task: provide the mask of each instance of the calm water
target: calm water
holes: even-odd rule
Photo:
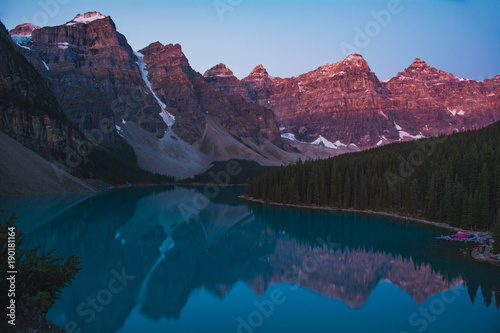
[[[223,333],[296,332],[500,332],[500,268],[472,261],[459,255],[460,245],[434,241],[430,238],[449,232],[440,229],[371,216],[257,205],[235,198],[245,190],[240,187],[226,188],[214,200],[204,196],[202,187],[166,187],[119,190],[93,195],[50,196],[0,199],[0,206],[18,212],[18,228],[25,232],[28,246],[42,245],[43,249],[57,248],[58,255],[76,254],[82,261],[82,268],[72,286],[67,288],[49,313],[50,320],[72,332],[219,332]]]

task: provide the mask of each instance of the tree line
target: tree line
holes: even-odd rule
[[[500,121],[483,129],[458,133],[448,136],[392,144],[356,153],[346,154],[322,160],[300,161],[292,165],[275,168],[249,182],[246,192],[248,196],[278,203],[334,207],[334,208],[387,211],[409,216],[416,216],[473,230],[491,230],[500,217]],[[500,229],[500,222],[495,225]]]

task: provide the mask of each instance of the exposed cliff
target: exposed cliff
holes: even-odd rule
[[[82,148],[81,143],[84,139],[83,135],[68,122],[56,98],[46,82],[27,60],[21,56],[19,47],[12,42],[3,24],[0,27],[0,56],[3,60],[0,64],[0,130],[7,134],[28,148],[36,152],[50,161],[60,162],[67,166],[74,174],[80,174],[85,164],[85,160],[75,166],[74,153]]]
[[[263,143],[267,140],[278,146],[282,145],[275,117],[272,111],[265,108],[246,101],[241,97],[229,95],[225,92],[217,92],[205,82],[202,75],[191,68],[187,59],[183,53],[180,45],[168,45],[164,46],[157,41],[139,52],[144,55],[144,61],[147,65],[148,78],[155,93],[161,100],[166,102],[168,111],[175,119],[174,132],[180,136],[183,140],[192,144],[201,139],[205,130],[206,118],[210,117],[223,127],[234,136],[252,141],[258,145]]]
[[[180,46],[154,43],[139,52],[133,52],[125,37],[118,32],[111,18],[95,12],[77,16],[66,24],[54,27],[33,28],[27,38],[17,42],[22,45],[22,53],[48,82],[58,101],[69,120],[90,138],[112,149],[123,149],[122,136],[133,148],[140,166],[151,171],[179,177],[191,176],[207,169],[212,161],[234,158],[249,158],[264,164],[278,165],[285,161],[297,160],[299,156],[290,145],[283,146],[274,112],[235,95],[216,91],[205,82],[202,75],[192,69]],[[11,32],[14,36],[30,29],[19,26]]]
[[[298,77],[287,78],[271,77],[262,65],[257,66],[248,76],[240,81],[231,75],[230,70],[220,65],[206,72],[205,81],[217,90],[240,95],[263,106],[270,108],[275,112],[284,137],[309,143],[334,147],[352,143],[364,148],[398,140],[404,140],[483,127],[500,119],[499,84],[499,76],[479,82],[472,80],[458,78],[453,75],[429,66],[419,58],[408,68],[387,82],[380,82],[361,55],[354,54],[337,63],[326,65]]]

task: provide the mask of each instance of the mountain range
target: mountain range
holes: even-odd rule
[[[139,51],[134,51],[124,35],[120,34],[111,18],[96,12],[88,12],[60,26],[42,28],[28,24],[22,24],[8,32],[0,26],[3,58],[13,59],[0,67],[1,118],[0,130],[72,175],[88,174],[88,143],[115,152],[122,152],[140,167],[151,172],[181,178],[189,177],[207,170],[212,162],[233,159],[251,159],[263,165],[281,165],[304,159],[322,158],[369,148],[396,141],[409,140],[483,127],[500,119],[500,74],[493,78],[480,81],[459,78],[430,66],[418,58],[410,66],[386,82],[380,81],[361,55],[354,54],[339,62],[326,65],[297,77],[287,78],[271,77],[262,65],[257,66],[246,78],[240,80],[222,63],[200,74],[191,67],[180,45],[153,43]]]

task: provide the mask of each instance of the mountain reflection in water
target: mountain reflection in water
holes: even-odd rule
[[[240,187],[227,188],[215,199],[210,199],[200,193],[201,188],[172,186],[165,188],[138,188],[107,192],[84,198],[55,214],[50,206],[51,220],[42,224],[36,224],[44,210],[20,213],[19,228],[31,230],[26,236],[28,247],[41,244],[43,249],[56,248],[59,255],[76,254],[82,262],[82,268],[72,286],[67,288],[49,314],[50,319],[62,327],[70,321],[84,332],[115,332],[127,326],[131,316],[139,314],[153,321],[169,319],[182,320],[183,310],[191,298],[203,289],[222,300],[238,285],[244,283],[260,298],[268,288],[284,284],[316,293],[324,298],[339,300],[352,309],[362,308],[381,281],[388,282],[411,296],[416,304],[421,304],[439,292],[465,285],[473,304],[480,286],[485,305],[489,308],[494,299],[499,307],[500,276],[498,267],[473,262],[457,255],[459,248],[432,241],[432,237],[443,233],[441,229],[370,216],[257,205],[235,198],[244,190]],[[87,300],[104,295],[113,277],[124,271],[130,278],[119,293],[113,293],[111,302],[94,310]],[[19,203],[16,209],[23,209]]]

